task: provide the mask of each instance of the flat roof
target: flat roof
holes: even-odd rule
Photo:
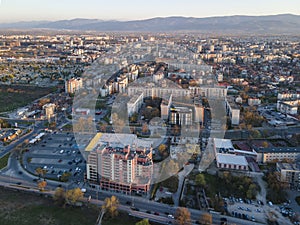
[[[226,139],[214,138],[214,143],[216,148],[224,148],[226,149],[233,148],[232,142],[231,139]]]
[[[242,156],[231,154],[224,154],[218,153],[216,157],[217,162],[219,163],[226,164],[239,165],[244,166],[248,166],[248,163],[245,157],[246,156]]]
[[[256,152],[261,153],[281,153],[279,152],[286,153],[295,153],[293,152],[297,153],[297,151],[300,155],[300,147],[270,147],[268,148],[254,148]]]
[[[92,139],[86,148],[85,151],[90,151],[94,150],[97,145],[108,145],[113,148],[124,147],[129,145],[132,149],[134,147],[141,148],[150,148],[154,142],[150,140],[138,139],[136,135],[134,134],[111,133],[97,133]]]

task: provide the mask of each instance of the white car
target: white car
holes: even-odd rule
[[[169,213],[168,218],[174,219],[174,217],[171,213],[170,215]]]

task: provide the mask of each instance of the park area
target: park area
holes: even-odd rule
[[[40,98],[54,91],[56,89],[52,88],[48,88],[32,86],[26,85],[27,86],[17,85],[0,85],[0,106],[1,104],[0,112],[4,112],[13,110],[19,107],[25,106],[30,103],[36,99]]]
[[[31,224],[40,225],[94,225],[99,214],[99,207],[92,205],[79,207],[71,206],[60,207],[54,203],[52,197],[47,198],[34,194],[5,189],[0,186],[0,215],[1,225],[33,225]],[[119,212],[118,216],[114,218],[105,218],[102,225],[131,225],[141,220],[130,217],[126,212]]]
[[[48,225],[52,224],[59,225],[70,225],[95,224],[97,217],[97,212],[95,209],[81,208],[68,207],[64,208],[59,207],[55,205],[51,197],[47,198],[43,197],[33,194],[21,192],[0,188],[0,219],[2,225],[12,225],[16,224],[23,225],[30,225],[34,224],[39,225]]]

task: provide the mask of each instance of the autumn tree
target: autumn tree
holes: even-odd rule
[[[175,224],[178,225],[191,225],[191,215],[187,208],[179,207],[181,208],[177,208],[175,215]]]
[[[148,133],[149,129],[147,123],[144,123],[142,127],[142,133],[145,133],[143,134]]]
[[[268,148],[269,146],[268,142],[267,141],[263,141],[262,144],[263,149],[264,148]]]
[[[212,224],[212,215],[208,213],[205,213],[200,217],[199,222],[199,223],[204,225],[208,225]]]
[[[174,136],[178,136],[180,133],[181,128],[180,127],[179,125],[174,125],[171,130],[171,131]]]
[[[152,225],[150,224],[148,219],[144,219],[140,221],[135,224],[136,225]]]
[[[103,216],[107,213],[112,217],[117,216],[118,214],[119,201],[116,196],[111,196],[109,199],[109,197],[104,200],[104,204],[101,206],[101,210],[97,220],[96,224],[101,225],[102,223]]]
[[[48,171],[40,167],[39,167],[37,168],[36,168],[35,172],[40,178],[41,176],[44,177],[47,172]]]
[[[82,199],[83,197],[83,192],[79,189],[81,188],[76,188],[74,189],[73,189],[66,191],[65,197],[66,199],[66,203],[73,205],[78,201]]]
[[[135,112],[135,114],[134,112],[130,118],[130,122],[132,123],[136,123],[138,119],[138,113]]]
[[[44,191],[46,186],[47,186],[47,182],[45,180],[41,180],[43,181],[38,182],[38,188],[40,191]]]
[[[57,187],[53,196],[54,201],[60,206],[64,206],[66,202],[66,193],[64,189],[60,187],[58,187],[58,189]]]
[[[285,189],[287,188],[287,183],[284,183],[279,181],[280,173],[278,172],[269,172],[271,173],[267,173],[265,178],[268,185],[267,199],[268,199],[274,203],[281,203],[285,201],[286,201],[287,194]]]
[[[106,132],[107,126],[107,124],[101,124],[100,127],[100,131],[102,132]]]
[[[161,155],[165,155],[166,154],[167,146],[165,144],[161,144],[160,146],[159,144],[158,150]]]
[[[71,176],[71,173],[67,172],[66,172],[62,174],[60,178],[61,181],[66,182],[68,181],[70,176]]]

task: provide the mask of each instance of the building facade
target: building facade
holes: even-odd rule
[[[300,147],[272,147],[268,148],[255,148],[254,150],[257,154],[257,162],[260,163],[266,163],[270,162],[288,160],[295,161],[300,155]]]
[[[289,163],[276,163],[276,168],[280,175],[279,179],[280,181],[288,184],[290,188],[294,188],[299,189],[300,187],[300,164],[294,163],[295,164]]]
[[[71,79],[66,81],[65,84],[65,89],[66,93],[70,93],[72,94],[76,92],[77,91],[82,88],[83,84],[82,78],[73,78]]]
[[[149,190],[153,171],[152,150],[150,142],[143,146],[139,142],[136,135],[128,134],[104,134],[98,133],[90,143],[86,150],[88,152],[87,169],[87,179],[91,182],[99,184],[102,189],[107,190],[111,190],[126,194],[135,193],[139,193],[146,194]],[[130,141],[131,145],[127,145],[124,143],[129,143]]]

